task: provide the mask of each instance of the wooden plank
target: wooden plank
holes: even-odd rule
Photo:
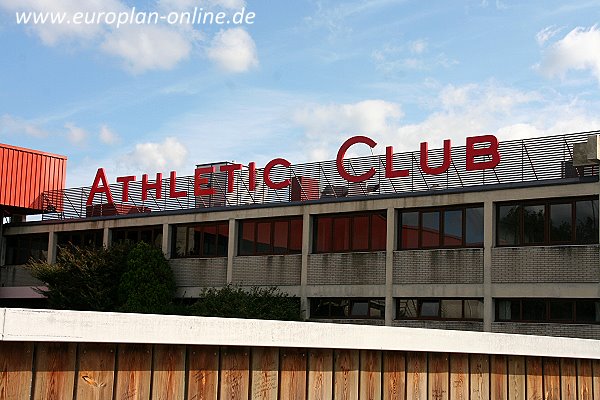
[[[331,400],[333,396],[333,350],[329,349],[311,349],[309,355],[308,398],[310,400]]]
[[[184,399],[185,394],[185,357],[186,349],[184,345],[155,345],[153,351],[152,400]]]
[[[406,398],[412,400],[425,400],[427,397],[427,353],[421,352],[411,352],[407,354],[406,371]]]
[[[29,400],[31,395],[33,356],[33,342],[0,342],[0,400]]]
[[[447,353],[429,353],[428,368],[428,372],[429,376],[428,381],[428,398],[431,400],[449,400],[449,359]]]
[[[334,399],[347,400],[358,400],[359,376],[358,370],[359,368],[359,354],[358,350],[336,350],[334,358]]]
[[[491,358],[491,400],[507,400],[508,382],[507,357],[502,355],[492,355]]]
[[[490,395],[489,380],[489,355],[473,354],[470,357],[470,376],[471,398],[473,400],[488,400]]]
[[[526,391],[528,400],[541,400],[544,398],[543,393],[542,360],[540,357],[527,357],[525,361],[526,365]]]
[[[304,400],[306,397],[306,381],[307,355],[306,351],[302,349],[280,349],[280,400]]]
[[[593,391],[592,382],[592,364],[591,360],[577,359],[578,390],[578,394],[577,398],[580,400],[592,400]]]
[[[221,351],[221,369],[220,396],[222,399],[235,400],[249,399],[249,349],[246,347],[223,347]]]
[[[526,396],[526,387],[525,364],[525,358],[521,356],[508,356],[508,400],[525,400]]]
[[[114,372],[115,368],[116,344],[92,343],[79,343],[78,359],[77,390],[76,395],[77,399],[104,400],[112,400],[113,396]]]
[[[35,365],[34,392],[33,399],[48,400],[61,400],[73,397],[76,360],[76,344],[72,343],[50,343],[42,342],[36,344]]]
[[[596,400],[600,400],[600,360],[594,360],[592,361],[592,365],[593,375],[592,373],[593,381],[593,399]]]
[[[359,382],[360,391],[359,396],[361,400],[372,400],[381,398],[381,370],[382,356],[380,351],[361,350],[360,355],[360,384]]]
[[[117,351],[117,382],[115,386],[115,400],[146,400],[150,398],[151,373],[152,361],[152,346],[148,344],[119,344]]]
[[[577,373],[576,360],[572,359],[562,358],[560,361],[560,371],[561,381],[560,385],[561,389],[561,400],[576,400],[577,396]]]
[[[450,400],[469,400],[469,359],[467,354],[450,354]]]
[[[543,358],[543,364],[544,398],[546,400],[560,400],[561,391],[560,390],[560,366],[559,359],[555,358]]]
[[[219,348],[210,346],[188,346],[188,400],[217,400],[219,379]]]
[[[406,362],[405,353],[393,351],[385,351],[383,354],[383,400],[405,400],[406,372]]]
[[[277,400],[278,392],[279,351],[279,348],[270,348],[258,347],[252,349],[252,371],[251,398],[263,400]]]

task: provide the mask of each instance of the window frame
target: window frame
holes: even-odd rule
[[[229,242],[229,221],[225,220],[221,220],[219,221],[212,221],[196,223],[178,224],[170,226],[172,230],[171,249],[171,258],[220,258],[227,257]],[[204,254],[204,240],[205,228],[212,227],[216,228],[215,254]],[[199,249],[198,254],[189,254],[190,237],[189,230],[191,228],[195,229],[199,227],[202,228],[199,244]],[[179,255],[177,251],[177,228],[185,228],[185,244],[183,254]],[[227,230],[225,254],[223,255],[219,255],[219,247],[220,243],[219,238],[220,226],[225,226]]]
[[[577,236],[577,203],[584,201],[596,201],[597,207],[600,203],[597,196],[580,196],[576,197],[533,199],[518,201],[499,202],[495,204],[495,217],[494,221],[495,247],[510,247],[572,245],[590,245],[599,243],[599,238],[597,234],[594,241],[590,242],[580,241]],[[531,242],[525,243],[525,239],[524,206],[542,205],[544,208],[544,228],[543,226],[544,238],[542,242]],[[571,208],[571,240],[552,240],[551,217],[551,209],[553,205],[560,205],[563,204],[569,204]],[[500,234],[500,207],[505,207],[516,206],[518,210],[518,236],[515,244],[503,244],[499,242]],[[596,222],[596,227],[600,222],[600,218]]]
[[[303,224],[303,216],[287,216],[267,218],[260,218],[242,219],[237,221],[237,237],[236,256],[256,256],[279,255],[285,255],[302,254],[302,243],[300,240],[300,248],[296,250],[291,249],[292,240],[293,222],[300,221],[300,236],[302,236]],[[287,222],[287,244],[285,252],[275,251],[275,223]],[[269,223],[269,241],[270,251],[266,252],[257,250],[258,236],[258,228],[261,223]],[[244,234],[243,225],[245,223],[253,223],[253,232],[252,251],[247,253],[242,250],[243,232]]]
[[[581,322],[577,316],[577,302],[600,302],[600,298],[494,298],[494,322],[513,323],[544,323],[567,324],[581,324],[600,325],[600,321],[590,322]],[[533,301],[531,300],[543,301],[545,305],[545,319],[524,319],[523,304],[524,301]],[[570,320],[553,318],[551,311],[551,304],[558,302],[571,302],[572,316]],[[500,319],[500,304],[502,301],[519,302],[519,313],[518,317],[509,319]]]
[[[484,247],[483,239],[481,244],[467,244],[467,210],[480,208],[483,209],[484,205],[476,203],[474,204],[438,206],[432,207],[409,208],[400,209],[397,216],[398,228],[398,233],[396,243],[396,247],[398,251],[441,249],[481,248]],[[447,245],[445,242],[445,211],[461,211],[461,244],[455,245]],[[403,214],[408,213],[413,213],[418,212],[417,243],[417,247],[411,248],[403,248]],[[423,213],[438,212],[438,245],[428,246],[423,245]],[[482,222],[482,231],[485,230],[483,219]]]
[[[5,265],[25,265],[32,259],[42,261],[48,261],[49,232],[43,233],[33,233],[13,235],[6,235],[5,261]],[[38,240],[41,242],[45,241],[46,245],[45,249],[34,249],[33,243]],[[46,254],[40,258],[35,258],[33,254],[35,250]],[[20,262],[21,253],[27,254],[27,258],[24,262]],[[26,242],[26,246],[21,245]],[[12,241],[15,241],[14,247]],[[9,255],[11,256],[9,260]]]
[[[124,241],[128,241],[129,240],[135,243],[142,241],[142,236],[145,231],[152,230],[152,242],[148,244],[157,248],[162,248],[162,242],[160,246],[156,243],[158,237],[163,235],[163,229],[161,225],[150,225],[146,226],[141,226],[122,228],[111,228],[111,244],[116,243],[120,241],[119,239],[115,240],[115,233],[120,234],[122,231],[125,236]],[[131,233],[135,233],[136,237],[135,241],[130,239]]]
[[[385,298],[381,297],[311,297],[309,300],[309,305],[310,315],[309,320],[322,320],[326,319],[333,320],[381,320],[385,319]],[[348,310],[349,315],[347,317],[331,316],[331,304],[329,308],[328,316],[313,316],[313,301],[327,301],[332,302],[337,301],[339,302],[344,301],[349,301]],[[367,301],[368,307],[368,316],[350,314],[355,303],[362,303]],[[372,308],[371,303],[376,301],[383,302],[383,308],[380,316],[371,316],[371,310]]]
[[[483,314],[481,318],[465,318],[465,305],[467,301],[479,301],[483,305],[485,299],[474,297],[457,298],[445,297],[441,298],[431,297],[400,297],[394,298],[395,306],[395,320],[400,321],[458,321],[479,322],[483,322]],[[448,318],[442,317],[442,301],[461,301],[461,318]],[[417,315],[412,318],[399,318],[400,300],[416,300],[417,306],[416,311]],[[425,302],[438,302],[438,309],[437,316],[421,316],[422,304]]]
[[[384,236],[387,237],[387,210],[374,210],[366,212],[355,212],[331,214],[316,214],[312,216],[313,220],[312,235],[312,254],[342,253],[365,252],[374,252],[385,251],[385,240],[382,248],[374,248],[373,241],[373,219],[378,216],[383,218],[386,222]],[[362,218],[368,216],[368,244],[367,248],[355,249],[353,247],[355,240],[354,230],[355,222],[355,218]],[[335,250],[335,231],[334,227],[336,219],[340,220],[343,218],[348,218],[348,249]],[[325,219],[326,217],[331,219],[328,242],[330,248],[319,251],[319,219]]]

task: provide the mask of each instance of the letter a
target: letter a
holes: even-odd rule
[[[107,183],[106,177],[103,168],[99,168],[96,175],[86,203],[87,206],[92,205],[93,203],[94,196],[99,193],[102,194],[102,193],[106,194],[107,204],[114,204],[113,198],[110,189],[109,185]],[[98,185],[102,182],[102,186]]]

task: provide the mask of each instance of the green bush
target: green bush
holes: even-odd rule
[[[119,310],[125,312],[156,313],[162,313],[167,312],[172,301],[175,288],[173,273],[161,250],[143,242],[139,242],[128,254],[126,271],[121,277],[118,289],[120,304]]]
[[[162,313],[177,309],[171,305],[175,288],[173,274],[161,250],[141,242],[135,245],[127,244],[114,245],[109,248],[91,248],[68,246],[59,249],[56,265],[38,261],[30,261],[29,267],[33,276],[46,284],[47,289],[38,291],[47,296],[50,306],[59,309],[136,312],[149,313]]]
[[[47,289],[38,291],[46,296],[51,307],[61,309],[112,311],[118,307],[117,292],[117,285],[126,267],[126,260],[129,250],[128,246],[118,245],[109,249],[68,246],[59,248],[56,264],[32,260],[28,265],[33,276],[46,284]]]
[[[198,301],[189,307],[190,315],[204,316],[227,317],[261,319],[292,320],[302,320],[299,298],[284,293],[275,287],[262,288],[257,286],[245,291],[242,287],[230,284],[221,288],[211,288],[203,290]]]

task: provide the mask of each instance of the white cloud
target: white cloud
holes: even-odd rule
[[[102,125],[102,126],[99,133],[99,137],[101,141],[103,143],[111,145],[116,143],[119,141],[119,137],[114,132],[109,129],[107,125]]]
[[[88,133],[82,128],[78,127],[74,124],[69,122],[64,125],[67,130],[66,134],[69,141],[74,145],[78,146],[84,144],[88,137]]]
[[[218,32],[213,39],[211,45],[207,50],[207,57],[213,61],[222,69],[229,72],[244,72],[254,67],[258,66],[258,58],[256,52],[256,46],[250,35],[243,28],[234,28]]]
[[[27,12],[50,13],[56,15],[64,15],[66,21],[71,21],[76,12],[82,12],[85,19],[96,18],[101,23],[51,23],[20,25],[34,34],[47,46],[57,46],[64,43],[74,42],[86,47],[98,47],[102,52],[115,56],[123,61],[123,67],[132,73],[137,74],[150,70],[169,70],[188,58],[198,43],[204,40],[204,33],[191,25],[143,24],[107,25],[103,16],[109,14],[117,16],[121,13],[130,13],[132,9],[124,0],[0,0],[0,8],[12,12]],[[217,32],[209,46],[204,45],[208,58],[227,72],[243,72],[258,65],[255,43],[249,34],[240,28]],[[191,12],[196,7],[203,8],[205,12],[223,10],[233,13],[247,6],[245,0],[206,0],[202,1],[182,0],[161,0],[154,4],[162,14],[175,10]],[[152,12],[154,10],[136,10]]]
[[[600,116],[590,110],[600,109],[600,104],[585,103],[571,98],[561,98],[557,96],[544,96],[540,93],[523,91],[500,85],[494,82],[479,84],[468,84],[461,86],[448,85],[440,89],[429,113],[419,120],[406,122],[402,119],[401,105],[380,100],[374,100],[352,104],[340,104],[313,106],[296,112],[293,119],[304,131],[303,147],[307,148],[306,161],[331,159],[343,141],[352,135],[367,135],[379,143],[374,154],[383,154],[385,145],[393,145],[396,152],[418,150],[420,141],[428,141],[431,148],[441,147],[444,139],[451,139],[454,145],[464,145],[465,137],[484,134],[494,134],[503,140],[595,130],[600,127]],[[368,103],[367,107],[358,105]]]
[[[185,146],[179,142],[177,138],[171,137],[167,137],[162,143],[152,142],[139,143],[135,145],[135,150],[131,152],[123,159],[123,163],[129,165],[133,168],[140,169],[148,173],[155,171],[164,173],[170,169],[175,169],[183,165],[186,161],[188,152]]]
[[[152,25],[148,26],[136,25],[128,25],[111,32],[106,38],[101,47],[106,52],[117,56],[123,59],[125,67],[133,73],[140,73],[144,71],[157,69],[164,70],[171,69],[182,60],[188,57],[191,49],[191,43],[179,32],[166,27]]]
[[[539,31],[536,35],[536,40],[540,46],[544,45],[545,43],[557,34],[564,28],[560,27],[557,27],[554,25],[545,28]]]
[[[570,70],[589,70],[600,83],[600,30],[596,25],[588,29],[581,27],[575,28],[562,39],[556,42],[546,49],[542,61],[536,68],[545,75],[549,77],[553,77],[558,76],[562,78]]]
[[[6,114],[0,117],[0,134],[4,136],[15,135],[20,135],[22,134],[38,138],[43,138],[48,136],[47,132],[39,127],[36,123],[12,116],[8,114]]]
[[[115,0],[0,0],[0,7],[10,11],[65,13],[66,19],[71,19],[76,12],[90,13],[109,12],[117,12],[125,11],[126,7],[121,1]],[[47,45],[55,45],[62,41],[89,41],[102,35],[106,30],[106,26],[99,24],[71,24],[66,23],[60,23],[30,24],[26,27],[39,36],[43,43]]]
[[[420,39],[409,43],[409,47],[411,52],[417,54],[422,54],[427,48],[427,41],[423,39]]]
[[[397,125],[399,119],[404,115],[399,104],[378,100],[366,100],[357,103],[347,104],[313,105],[297,111],[293,115],[294,122],[303,127],[306,133],[311,160],[320,160],[328,153],[326,149],[333,145],[339,145],[340,141],[355,135],[370,135],[375,139],[391,133]]]
[[[450,58],[443,52],[431,54],[429,51],[429,43],[424,39],[417,40],[408,42],[401,45],[387,44],[375,50],[370,54],[377,70],[385,74],[392,74],[409,70],[431,70],[437,67],[450,68],[459,62]]]

